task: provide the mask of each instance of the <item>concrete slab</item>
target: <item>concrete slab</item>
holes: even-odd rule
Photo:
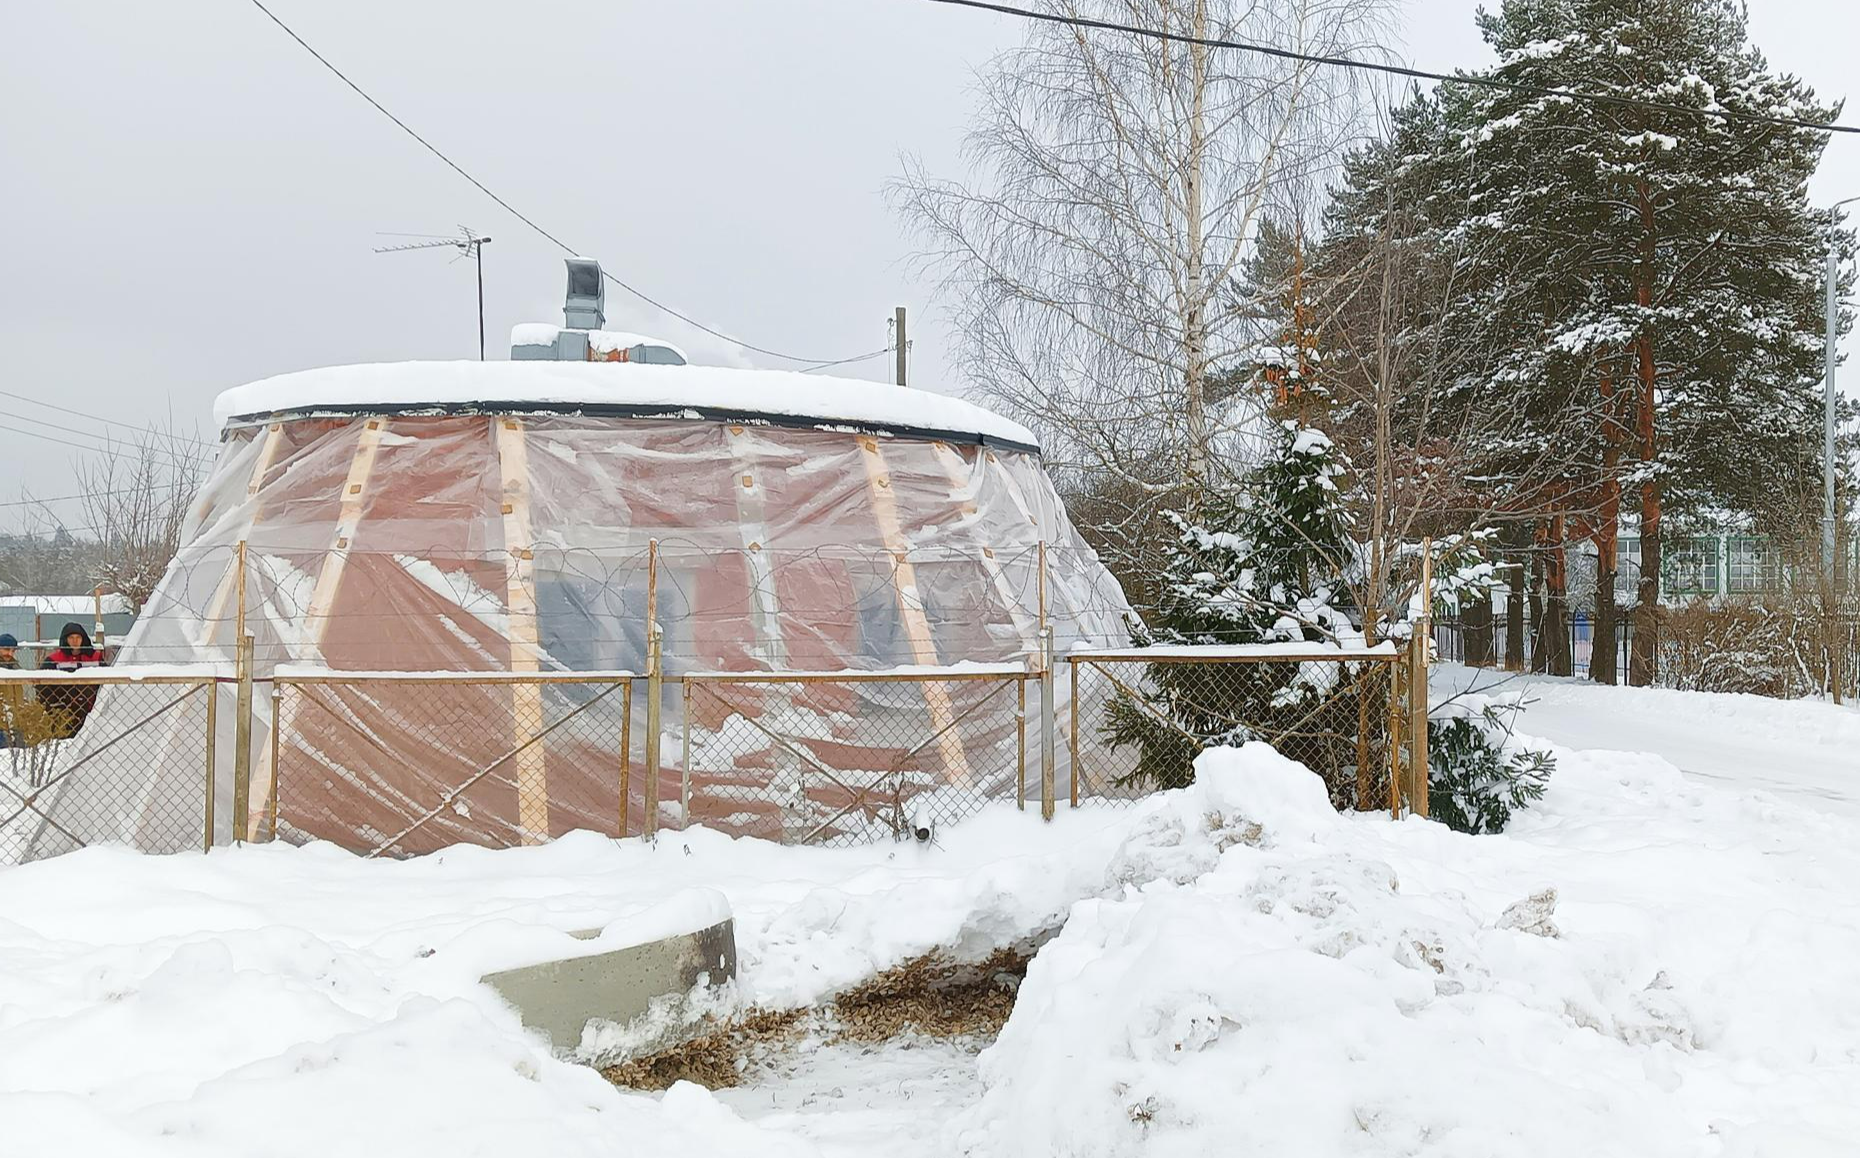
[[[559,1053],[578,1053],[590,1022],[603,1030],[602,1063],[623,1055],[655,1052],[688,1039],[698,1024],[688,998],[700,986],[713,990],[735,980],[736,964],[733,920],[726,919],[709,927],[607,952],[558,960],[487,974],[482,978],[517,1010],[526,1026],[544,1034]],[[598,931],[575,934],[586,939]]]

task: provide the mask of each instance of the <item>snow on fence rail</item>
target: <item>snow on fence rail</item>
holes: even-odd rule
[[[995,801],[1036,802],[1049,820],[1057,807],[1120,803],[1187,782],[1193,757],[1209,745],[1263,739],[1323,775],[1341,806],[1425,809],[1425,705],[1418,647],[1333,648],[1300,645],[1089,649],[1010,662],[825,671],[494,671],[396,672],[281,665],[268,679],[213,666],[0,676],[10,763],[0,767],[0,863],[35,858],[106,840],[164,852],[243,840],[331,841],[366,855],[410,856],[462,842],[498,847],[542,842],[578,829],[630,837],[693,824],[795,844],[925,838]],[[74,694],[95,708],[53,720],[46,712]]]

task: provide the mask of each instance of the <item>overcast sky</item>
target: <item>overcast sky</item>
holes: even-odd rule
[[[561,320],[561,255],[402,134],[316,63],[246,0],[89,0],[84,4],[10,2],[0,42],[0,402],[0,499],[70,495],[72,449],[44,436],[94,446],[117,422],[131,428],[168,417],[208,440],[212,396],[244,381],[322,364],[477,355],[473,270],[442,251],[374,255],[381,231],[446,233],[462,222],[486,233],[486,305],[491,357],[505,357],[512,323]],[[911,308],[914,384],[952,390],[936,306],[904,267],[911,245],[879,193],[904,151],[922,155],[933,171],[954,172],[973,68],[1021,34],[1012,19],[907,0],[534,0],[521,6],[484,0],[267,0],[285,21],[376,97],[526,214],[644,291],[742,340],[818,359],[880,349],[893,306]],[[1848,95],[1860,8],[1853,0],[1756,0],[1753,35],[1777,66],[1802,75],[1824,96]],[[1402,7],[1402,51],[1419,66],[1442,70],[1486,62],[1468,0],[1411,0]],[[610,289],[609,327],[644,330],[685,344],[699,362],[742,362],[743,355]],[[1860,137],[1833,143],[1814,191],[1820,202],[1860,194]],[[891,363],[881,357],[845,372],[886,381]],[[5,506],[0,526],[18,525],[21,507]],[[81,411],[80,418],[16,396]]]

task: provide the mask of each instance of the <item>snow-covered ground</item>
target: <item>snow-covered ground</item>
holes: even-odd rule
[[[396,1154],[1029,1155],[1853,1155],[1860,1146],[1860,834],[1834,754],[1851,717],[1843,708],[1534,682],[1522,730],[1552,740],[1560,762],[1547,797],[1501,836],[1465,837],[1425,821],[1333,814],[1310,774],[1261,747],[1204,756],[1202,783],[1131,808],[1063,813],[1052,827],[1006,808],[939,835],[937,848],[786,849],[699,832],[665,837],[656,849],[579,835],[541,849],[452,851],[413,862],[363,862],[330,849],[255,848],[158,858],[103,848],[0,872],[0,1155]],[[811,1041],[737,1091],[630,1094],[542,1050],[475,977],[564,943],[566,929],[622,928],[689,902],[694,888],[723,892],[737,914],[744,1000],[769,1006],[806,1004],[936,946],[974,954],[1066,922],[1034,960],[1007,1028],[978,1061],[962,1044],[909,1039],[872,1047]]]
[[[1762,789],[1780,797],[1860,819],[1860,710],[1813,700],[1781,701],[1753,695],[1683,692],[1657,688],[1608,687],[1577,680],[1440,665],[1431,682],[1435,702],[1467,687],[1486,692],[1523,692],[1530,704],[1522,729],[1571,748],[1655,753],[1694,777],[1736,789]]]
[[[933,1158],[951,1153],[947,1125],[952,1112],[979,1102],[984,1090],[977,1068],[978,1041],[950,1041],[910,1034],[878,1045],[809,1039],[740,1088],[717,1091],[717,1100],[766,1129],[808,1138],[828,1153],[893,1158]]]
[[[986,951],[1053,926],[1076,899],[1099,890],[1120,817],[1108,811],[1086,811],[1050,827],[1005,807],[938,836],[936,845],[797,850],[700,831],[666,836],[656,848],[580,834],[544,847],[499,851],[459,848],[411,862],[363,861],[329,847],[268,846],[154,858],[103,847],[0,872],[0,1155],[42,1155],[608,1154],[813,1154],[805,1130],[752,1128],[703,1090],[680,1086],[661,1098],[619,1093],[590,1069],[551,1059],[476,978],[569,942],[565,931],[625,924],[700,887],[724,892],[735,910],[744,1001],[777,1007],[802,1005],[936,947]]]

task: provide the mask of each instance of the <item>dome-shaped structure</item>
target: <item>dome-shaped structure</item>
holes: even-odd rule
[[[656,598],[666,673],[870,669],[1021,660],[1037,650],[1042,607],[1062,649],[1079,640],[1121,642],[1127,606],[1115,582],[1071,528],[1026,429],[959,399],[887,385],[802,374],[654,364],[529,362],[360,365],[290,374],[227,391],[215,405],[224,445],[169,571],[122,648],[121,664],[232,660],[240,602],[260,677],[290,665],[343,672],[644,672],[649,598]],[[577,687],[400,683],[387,690],[346,689],[329,704],[284,714],[275,741],[289,760],[276,788],[281,836],[364,846],[505,749],[468,726],[495,715],[560,715],[522,696],[576,697]],[[460,840],[513,844],[584,827],[612,831],[619,808],[613,755],[572,750],[600,713],[592,711],[548,742],[544,788],[501,772],[397,852]],[[721,802],[692,818],[769,835],[771,817]],[[254,830],[271,790],[258,758],[251,793]],[[842,717],[856,705],[811,706]],[[271,744],[261,720],[254,744]]]

